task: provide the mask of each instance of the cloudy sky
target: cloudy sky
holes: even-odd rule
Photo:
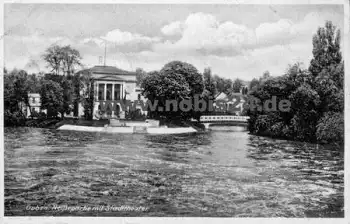
[[[343,7],[339,5],[209,5],[147,5],[133,4],[106,5],[42,4],[6,4],[4,28],[5,67],[9,69],[16,68],[21,69],[47,71],[45,64],[41,58],[42,53],[52,44],[69,45],[79,50],[83,58],[82,62],[87,67],[99,64],[99,57],[104,55],[104,44],[107,43],[107,57],[106,64],[116,66],[128,70],[135,70],[138,66],[147,71],[158,70],[166,63],[172,60],[179,60],[191,63],[202,72],[205,67],[211,67],[214,74],[229,78],[240,78],[246,80],[262,75],[264,71],[269,70],[272,75],[282,75],[289,64],[299,61],[307,65],[312,55],[312,36],[316,31],[318,26],[323,26],[326,20],[330,20],[343,31]]]

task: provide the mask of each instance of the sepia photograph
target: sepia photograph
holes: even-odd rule
[[[3,48],[2,89],[3,183],[3,209],[5,217],[191,217],[242,218],[345,218],[345,130],[346,90],[344,71],[349,24],[345,19],[345,2],[335,4],[286,4],[274,2],[261,4],[186,3],[83,3],[3,3]]]

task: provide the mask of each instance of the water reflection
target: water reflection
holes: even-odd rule
[[[343,154],[339,150],[326,146],[272,139],[250,135],[241,127],[213,127],[211,131],[195,135],[167,136],[134,135],[87,133],[29,128],[5,128],[5,215],[75,215],[132,216],[223,216],[246,217],[322,217],[343,216]],[[37,205],[42,206],[52,204],[88,206],[107,205],[120,206],[124,205],[135,206],[143,206],[150,209],[146,212],[126,212],[96,211],[71,213],[67,211],[25,211],[26,205]]]

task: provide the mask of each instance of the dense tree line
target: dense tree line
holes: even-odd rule
[[[24,125],[26,118],[26,108],[31,111],[30,114],[32,118],[35,117],[48,118],[46,117],[56,118],[60,115],[63,119],[64,114],[73,111],[76,95],[73,88],[74,76],[66,76],[51,74],[50,73],[38,75],[34,74],[27,74],[27,72],[23,70],[14,70],[10,72],[4,71],[4,120],[6,126],[13,126]],[[39,93],[41,98],[41,110],[47,110],[47,113],[43,113],[33,112],[29,102],[28,93]]]
[[[26,72],[22,71],[12,70],[14,71],[9,72],[4,68],[4,122],[5,126],[12,125],[19,125],[25,121],[25,116],[23,113],[23,107],[29,105],[29,101],[28,96],[29,86],[27,80],[28,80],[28,76]]]
[[[252,133],[256,134],[289,139],[307,141],[332,142],[343,142],[344,136],[344,119],[343,115],[344,105],[344,91],[343,87],[344,73],[344,66],[340,50],[340,32],[331,22],[327,21],[324,27],[320,27],[313,38],[313,57],[307,70],[299,63],[290,66],[284,75],[277,77],[271,77],[265,74],[259,79],[253,79],[250,83],[250,96],[257,98],[263,102],[276,95],[277,100],[288,99],[291,103],[291,108],[289,112],[275,111],[259,111],[255,109],[248,108],[247,113],[250,117],[249,124],[249,129]]]
[[[47,114],[43,113],[31,112],[31,116],[47,118],[48,117],[56,118],[60,115],[62,119],[65,113],[69,113],[73,111],[73,108],[77,106],[77,103],[81,101],[79,92],[84,82],[80,76],[74,74],[76,68],[81,65],[80,61],[81,57],[78,51],[68,46],[61,47],[57,45],[53,45],[47,49],[43,55],[43,57],[51,71],[51,73],[27,74],[27,72],[23,70],[19,70],[15,69],[9,72],[4,68],[4,120],[6,126],[24,125],[26,117],[24,108],[28,108],[31,111],[28,95],[30,93],[39,93],[41,98],[41,109],[47,110]]]

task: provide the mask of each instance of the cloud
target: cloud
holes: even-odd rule
[[[256,37],[258,43],[269,42],[274,41],[278,41],[278,39],[282,39],[286,37],[289,37],[291,30],[294,25],[292,21],[285,19],[280,19],[279,21],[272,23],[263,23],[258,26],[255,30]]]
[[[337,15],[331,13],[325,12],[321,13],[311,12],[307,14],[302,20],[298,22],[294,22],[290,20],[286,19],[281,19],[275,22],[269,23],[263,23],[258,26],[255,30],[257,40],[256,43],[261,46],[283,44],[287,44],[291,42],[299,41],[309,41],[311,44],[312,37],[316,32],[318,28],[325,25],[326,20],[337,21]]]
[[[106,33],[105,35],[98,37],[85,38],[80,41],[81,47],[84,51],[88,51],[90,47],[92,52],[93,50],[100,52],[100,50],[105,48],[105,43],[108,52],[120,52],[118,51],[125,52],[139,52],[144,50],[151,49],[153,43],[161,42],[159,37],[150,37],[142,35],[141,34],[122,31],[118,29],[116,29]]]
[[[26,36],[19,35],[5,36],[6,66],[10,68],[18,67],[19,68],[29,68],[27,65],[29,58],[36,58],[40,65],[40,69],[45,69],[45,63],[41,58],[41,56],[50,45],[57,44],[61,46],[66,45],[70,45],[74,48],[80,51],[80,52],[83,57],[93,58],[97,58],[104,55],[105,42],[107,45],[107,57],[118,52],[126,53],[131,52],[138,52],[151,49],[153,43],[161,41],[159,37],[150,37],[135,33],[121,31],[117,29],[114,30],[110,31],[99,37],[93,37],[81,39],[72,39],[64,36],[52,37],[45,35],[45,33],[36,33]]]
[[[165,35],[169,36],[178,35],[182,33],[184,26],[183,28],[183,23],[179,21],[174,21],[176,22],[173,22],[161,28],[161,32]]]
[[[206,55],[215,54],[221,55],[234,54],[240,52],[243,45],[251,42],[254,38],[254,33],[245,26],[236,24],[230,21],[224,22],[222,23],[216,19],[213,15],[199,12],[199,13],[190,14],[184,21],[176,21],[165,26],[160,30],[167,35],[181,35],[180,39],[174,42],[169,41],[165,41],[161,43],[157,43],[153,46],[155,51],[165,52],[169,51],[175,54],[178,52],[184,52],[195,55],[202,54]]]
[[[79,43],[92,46],[103,46],[105,41],[99,38],[85,38]]]
[[[146,36],[136,33],[125,32],[118,29],[114,29],[116,30],[109,31],[105,36],[101,36],[101,38],[106,40],[110,42],[113,42],[118,45],[121,45],[129,43],[149,43],[161,41],[159,37],[150,37]]]
[[[262,23],[254,28],[239,24],[237,24],[232,21],[220,21],[213,15],[200,12],[191,14],[184,20],[180,21],[176,21],[162,27],[161,30],[164,35],[170,36],[177,35],[181,37],[174,41],[167,40],[155,43],[153,49],[156,51],[175,55],[181,53],[195,55],[207,55],[230,56],[244,54],[247,50],[259,48],[264,48],[276,45],[287,45],[294,42],[308,41],[310,44],[312,36],[316,31],[319,26],[323,26],[326,20],[336,20],[337,16],[331,13],[318,13],[312,12],[306,15],[302,20],[298,22],[283,18],[273,22],[268,22]]]
[[[125,32],[118,29],[116,29],[106,33],[104,36],[87,38],[85,38],[79,43],[94,46],[104,46],[105,43],[107,43],[119,46],[123,45],[142,44],[149,44],[160,41],[160,37],[150,37],[146,36],[136,33]]]

